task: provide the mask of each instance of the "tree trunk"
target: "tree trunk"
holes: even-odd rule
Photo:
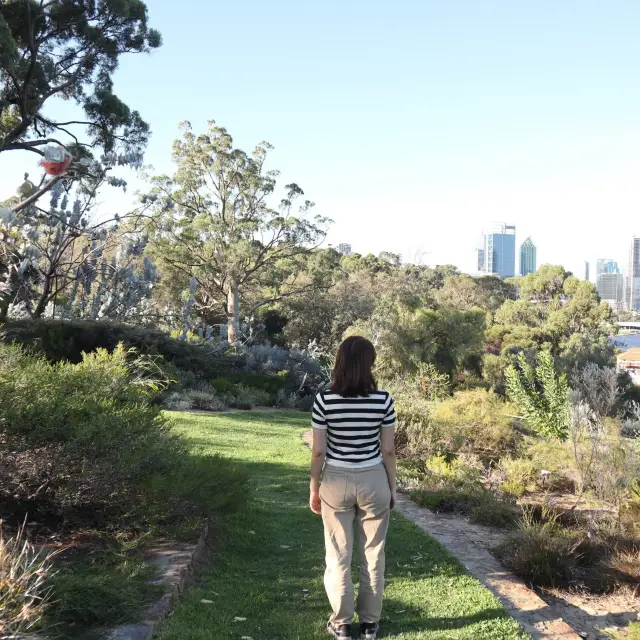
[[[228,341],[232,346],[236,346],[239,338],[239,321],[238,298],[238,287],[234,280],[230,285],[227,294],[227,311]]]

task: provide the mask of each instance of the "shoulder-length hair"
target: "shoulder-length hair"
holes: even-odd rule
[[[338,350],[332,378],[331,391],[344,397],[353,397],[369,395],[377,390],[377,384],[371,371],[376,359],[376,353],[373,344],[365,338],[360,336],[351,336],[343,341]]]

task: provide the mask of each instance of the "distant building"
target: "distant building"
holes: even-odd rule
[[[640,237],[633,237],[629,253],[629,263],[626,282],[625,293],[625,305],[628,310],[634,311],[640,309]]]
[[[480,272],[484,272],[485,268],[485,252],[484,248],[479,248],[476,250],[477,256],[477,270]]]
[[[612,308],[617,309],[621,306],[624,300],[624,279],[622,274],[616,273],[603,272],[597,275],[596,285],[596,289],[601,299],[609,303]]]
[[[352,254],[352,248],[350,244],[348,243],[340,243],[337,248],[337,251],[342,254],[347,256]]]
[[[587,261],[585,261],[584,266],[585,264],[584,278],[586,281],[590,281],[590,263]]]
[[[596,265],[596,277],[603,273],[610,274],[616,274],[620,273],[619,267],[616,261],[609,259],[598,259]]]
[[[503,279],[515,276],[515,268],[516,248],[515,241],[516,229],[514,225],[494,224],[491,233],[485,234],[484,251],[484,271],[488,273],[494,273]]]
[[[617,368],[618,372],[628,372],[632,380],[636,385],[640,384],[640,348],[632,348],[617,356]]]
[[[528,237],[522,244],[520,248],[520,275],[525,276],[531,273],[535,273],[537,269],[537,261],[536,256],[537,250],[530,237]]]

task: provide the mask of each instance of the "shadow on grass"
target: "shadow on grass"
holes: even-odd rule
[[[308,509],[308,475],[309,451],[302,446],[300,436],[309,416],[266,413],[262,414],[221,414],[215,417],[195,415],[180,421],[179,428],[196,448],[194,455],[201,456],[220,452],[231,458],[236,469],[249,477],[253,490],[244,508],[217,520],[209,544],[209,559],[198,570],[194,584],[159,636],[160,640],[194,640],[206,637],[229,637],[230,628],[239,635],[258,639],[309,640],[325,637],[324,626],[329,613],[329,606],[323,585],[324,561],[324,537],[321,519]],[[514,622],[485,589],[468,575],[462,566],[435,541],[399,515],[393,514],[387,548],[388,597],[385,601],[384,637],[397,633],[411,640],[430,637],[515,639],[521,637]],[[354,551],[353,582],[358,580],[358,554]],[[215,608],[201,603],[215,601]]]
[[[451,616],[432,616],[424,610],[407,605],[405,601],[392,598],[385,598],[384,603],[383,617],[381,621],[382,637],[388,637],[398,633],[421,631],[436,631],[461,629],[482,623],[503,621],[511,619],[506,611],[498,607],[487,608],[468,615],[457,615],[453,611]]]

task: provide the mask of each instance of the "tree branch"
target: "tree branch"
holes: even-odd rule
[[[59,181],[68,175],[67,172],[65,172],[55,177],[47,183],[44,186],[29,197],[22,201],[11,210],[16,213],[21,211],[29,206],[36,201],[43,195],[48,191]]]

